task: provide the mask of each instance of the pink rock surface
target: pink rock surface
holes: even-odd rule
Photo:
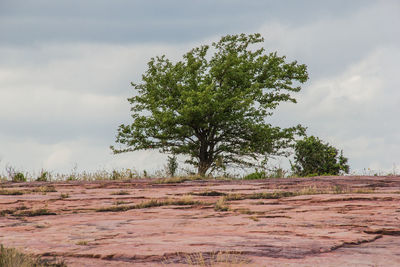
[[[47,257],[56,256],[65,260],[68,266],[185,266],[203,261],[217,266],[239,261],[239,266],[400,266],[400,177],[316,177],[296,179],[277,179],[250,181],[194,181],[177,184],[156,184],[152,181],[134,180],[124,182],[108,181],[89,182],[25,183],[1,183],[3,193],[15,190],[22,191],[23,195],[0,195],[0,243],[8,247],[17,247],[27,252]],[[106,207],[129,206],[153,199],[163,201],[167,199],[188,199],[187,195],[191,195],[191,199],[202,203],[193,205],[170,205],[113,212],[98,212],[97,209]],[[200,196],[195,193],[216,191],[227,194],[240,194],[244,199],[226,201],[229,211],[214,211],[214,205],[222,196]],[[255,193],[268,193],[281,191],[300,192],[295,196],[272,199],[248,199],[249,195]],[[44,209],[57,215],[30,216],[27,212]],[[224,258],[220,264],[216,260],[221,254]],[[54,190],[46,190],[46,186],[54,186]],[[125,195],[114,194],[125,190]]]

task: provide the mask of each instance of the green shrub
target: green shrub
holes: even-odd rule
[[[242,179],[247,180],[263,179],[267,178],[266,172],[264,171],[260,171],[256,170],[256,171],[250,174],[247,175]]]
[[[12,178],[12,181],[15,182],[26,182],[26,178],[23,173],[19,172],[18,172],[14,174]]]
[[[49,180],[50,176],[49,172],[45,171],[42,170],[39,177],[35,180],[37,181],[46,182]]]
[[[344,157],[342,151],[339,153],[337,149],[327,143],[323,143],[319,138],[312,136],[297,141],[295,145],[295,149],[294,164],[292,164],[292,169],[296,175],[302,176],[327,175],[338,175],[341,173],[349,173],[348,159]]]
[[[170,177],[174,177],[178,168],[178,164],[177,159],[175,155],[171,156],[168,156],[168,159],[166,167],[167,171],[167,173]]]

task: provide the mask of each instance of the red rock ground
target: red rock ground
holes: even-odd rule
[[[312,178],[259,180],[255,181],[192,181],[175,184],[157,184],[148,180],[44,183],[2,183],[0,190],[0,243],[8,247],[17,247],[26,252],[47,257],[56,256],[65,260],[68,266],[185,266],[204,263],[216,266],[231,266],[234,262],[241,266],[400,266],[400,177],[318,177]],[[122,206],[126,208],[152,199],[202,201],[191,205],[170,205],[118,211],[98,212],[99,208]],[[229,211],[216,211],[213,206],[222,196],[203,196],[195,194],[214,191],[227,194],[240,194],[244,199],[226,201]],[[269,193],[282,191],[295,192],[297,196],[283,197],[278,199],[245,199],[255,193]],[[54,215],[31,216],[32,212],[40,210]],[[23,195],[7,195],[17,190]],[[114,194],[124,190],[126,195]]]

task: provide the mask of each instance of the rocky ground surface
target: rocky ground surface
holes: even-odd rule
[[[13,247],[47,258],[57,257],[64,260],[68,266],[187,266],[199,264],[217,266],[283,266],[400,266],[400,177],[325,177],[244,181],[190,181],[169,184],[146,180],[78,182],[62,182],[0,183],[0,243],[7,247]]]

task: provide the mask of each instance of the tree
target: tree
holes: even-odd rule
[[[319,138],[312,136],[304,138],[303,140],[298,140],[295,146],[294,164],[292,164],[292,170],[297,174],[301,176],[314,175],[337,175],[342,172],[349,173],[348,159],[343,156],[343,150],[339,154],[337,149],[327,143],[323,143]]]
[[[119,126],[116,143],[124,146],[118,149],[112,146],[111,149],[116,153],[147,149],[157,149],[162,153],[183,154],[189,158],[186,162],[196,167],[199,175],[203,175],[216,169],[232,165],[253,166],[269,157],[283,154],[285,149],[293,143],[295,134],[302,134],[305,130],[300,125],[288,128],[273,127],[265,120],[281,102],[296,102],[291,93],[301,90],[300,84],[308,79],[307,67],[294,61],[287,64],[284,56],[280,57],[276,52],[267,54],[263,48],[253,48],[264,41],[260,34],[245,35],[245,34],[224,36],[218,42],[194,48],[183,56],[183,60],[173,63],[164,56],[153,58],[149,61],[147,71],[142,76],[142,83],[132,85],[138,94],[127,100],[131,103],[133,124]]]

